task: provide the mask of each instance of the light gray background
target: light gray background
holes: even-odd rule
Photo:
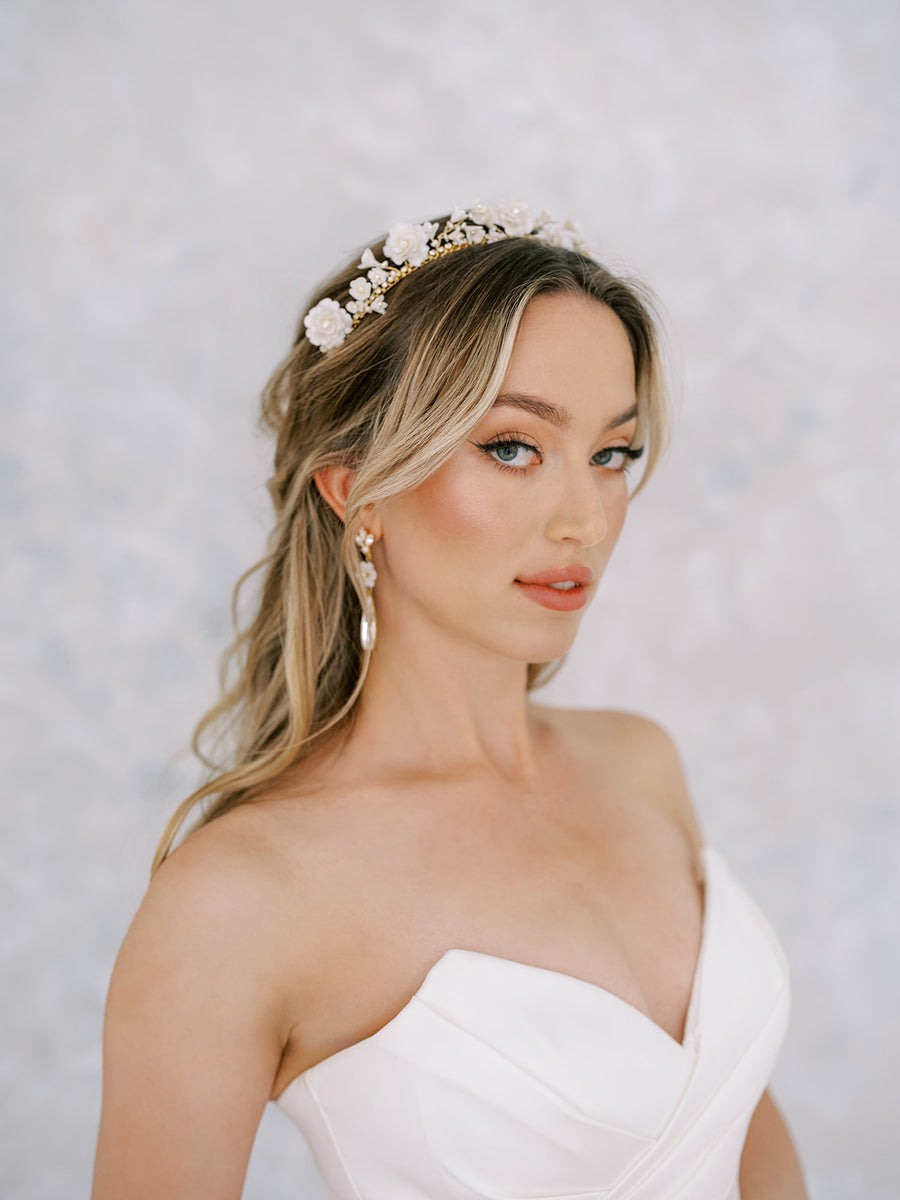
[[[898,503],[898,169],[900,9],[894,0],[659,0],[350,1],[6,0],[0,7],[5,217],[0,230],[4,282],[2,515],[6,598],[2,855],[2,1194],[48,1200],[87,1193],[99,1105],[101,1008],[113,957],[145,883],[147,862],[165,817],[195,776],[179,749],[214,694],[216,658],[226,642],[228,589],[261,548],[268,517],[263,485],[268,450],[254,431],[257,391],[287,344],[305,293],[348,252],[389,223],[510,195],[579,219],[602,257],[641,273],[665,301],[685,395],[673,455],[640,501],[568,668],[549,693],[556,702],[636,708],[666,722],[681,744],[705,829],[767,909],[794,965],[794,1017],[774,1085],[793,1125],[817,1200],[895,1195],[899,978],[895,931],[898,908],[896,537],[887,530]],[[274,1111],[264,1121],[245,1193],[252,1198],[318,1197],[302,1141]]]

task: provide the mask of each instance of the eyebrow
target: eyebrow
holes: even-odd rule
[[[515,408],[532,414],[562,429],[570,428],[572,421],[571,414],[564,408],[553,404],[538,397],[523,393],[503,393],[497,397],[493,407],[505,406]],[[638,416],[638,406],[633,406],[612,419],[604,428],[605,433],[626,424]]]

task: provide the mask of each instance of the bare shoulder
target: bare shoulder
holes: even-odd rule
[[[181,950],[211,950],[215,944],[234,949],[246,941],[249,946],[265,942],[270,917],[278,911],[279,899],[286,882],[286,874],[273,841],[262,822],[229,813],[197,831],[169,855],[152,878],[143,901],[126,936],[116,968],[117,973],[136,954],[176,954]]]
[[[264,838],[246,821],[230,821],[223,817],[193,834],[164,861],[152,879],[123,942],[112,973],[106,1015],[107,1040],[123,1045],[131,1038],[148,1044],[169,1034],[172,1046],[190,1035],[198,1052],[205,1043],[210,1054],[219,1043],[240,1054],[243,1046],[269,1059],[274,1071],[287,1030],[288,1012],[282,953],[285,882],[277,855],[267,851]]]
[[[269,845],[265,821],[220,818],[193,835],[160,866],[123,942],[111,979],[104,1026],[104,1085],[94,1187],[95,1200],[124,1195],[186,1197],[197,1194],[197,1179],[204,1174],[204,1195],[223,1200],[239,1197],[256,1129],[270,1094],[289,1032],[291,977],[285,966],[285,868]],[[209,1162],[216,1168],[205,1176]]]
[[[703,844],[703,838],[690,795],[680,755],[672,737],[662,725],[645,716],[621,710],[559,709],[541,707],[539,711],[570,739],[577,752],[595,763],[599,774],[613,786],[638,793],[652,803],[685,834],[694,850],[699,851]]]

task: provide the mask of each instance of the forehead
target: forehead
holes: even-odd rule
[[[535,298],[525,311],[518,330],[501,393],[520,391],[544,395],[553,402],[570,403],[575,399],[621,401],[635,396],[634,361],[628,336],[622,322],[610,308],[582,294],[559,293]]]

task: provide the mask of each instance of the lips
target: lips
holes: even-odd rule
[[[543,607],[557,611],[573,611],[582,607],[587,601],[587,588],[593,581],[593,574],[587,567],[573,566],[566,568],[553,569],[524,577],[518,577],[515,581],[518,590],[528,599],[539,604]]]
[[[529,576],[518,576],[516,582],[528,585],[541,585],[546,586],[559,583],[572,582],[581,586],[587,586],[593,582],[594,576],[592,571],[586,567],[574,565],[569,567],[549,570]]]

